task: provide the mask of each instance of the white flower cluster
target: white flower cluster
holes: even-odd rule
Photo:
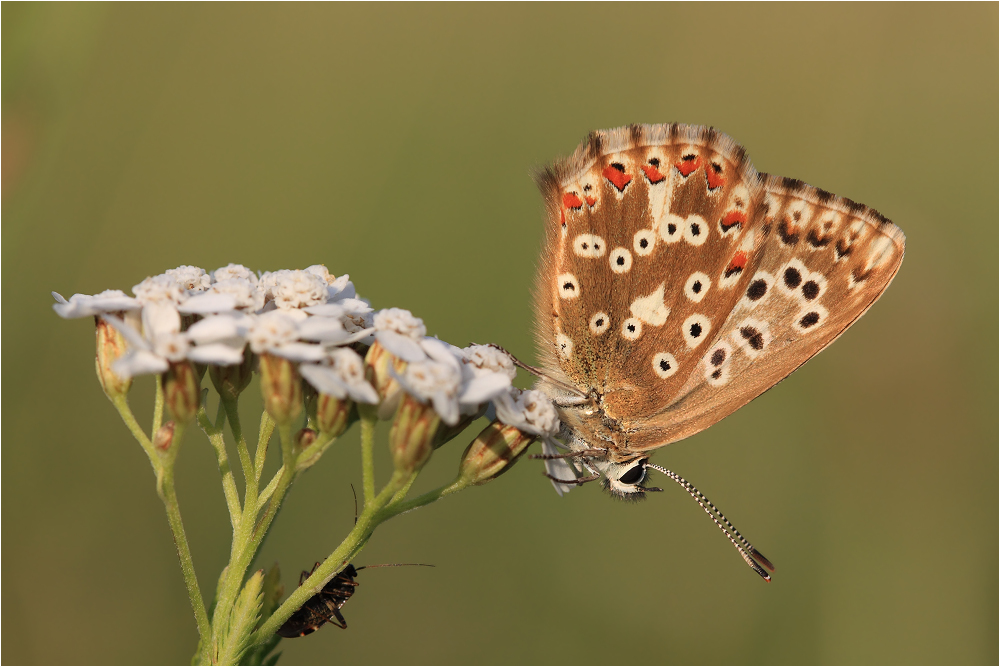
[[[243,265],[231,264],[209,273],[194,266],[182,266],[145,279],[132,288],[134,298],[114,289],[94,295],[74,294],[68,301],[55,292],[54,310],[64,318],[99,316],[119,330],[130,346],[126,354],[114,363],[113,370],[123,378],[166,371],[170,364],[187,360],[201,364],[228,366],[242,363],[247,349],[257,354],[269,353],[298,363],[301,376],[322,393],[370,404],[379,404],[380,397],[365,377],[364,359],[353,348],[378,342],[384,349],[407,364],[396,377],[401,388],[421,401],[431,404],[446,424],[454,426],[464,418],[479,414],[487,402],[493,401],[500,420],[535,435],[550,435],[558,431],[558,418],[550,401],[538,392],[517,390],[511,385],[517,371],[510,357],[496,347],[476,345],[461,349],[426,335],[425,323],[404,309],[392,308],[374,312],[368,301],[358,297],[348,275],[336,277],[320,264],[305,269],[255,273]]]
[[[374,330],[371,326],[373,311],[368,302],[358,297],[348,275],[333,277],[325,266],[318,265],[302,270],[284,270],[258,275],[243,265],[230,264],[211,273],[197,267],[183,266],[146,279],[132,288],[134,298],[114,289],[95,295],[74,294],[68,301],[54,292],[54,310],[64,318],[100,316],[118,329],[129,344],[129,351],[113,365],[116,373],[123,377],[166,371],[170,363],[187,360],[203,364],[226,366],[242,363],[245,347],[256,353],[270,353],[317,368],[303,373],[311,383],[321,382],[329,393],[363,402],[378,403],[376,392],[364,379],[362,358],[347,345],[357,342],[372,343]]]

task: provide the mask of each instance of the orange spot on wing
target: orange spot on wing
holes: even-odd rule
[[[725,184],[726,179],[724,177],[721,173],[716,172],[714,168],[706,169],[706,177],[709,189],[713,190]]]
[[[701,166],[702,162],[700,157],[694,160],[682,161],[675,163],[675,166],[685,178],[695,171]]]
[[[596,203],[596,198],[588,195],[584,197],[588,206],[593,207]]]
[[[665,179],[665,175],[652,165],[642,165],[641,168],[643,170],[651,184],[659,183]]]
[[[727,231],[737,225],[743,225],[746,221],[746,214],[740,211],[730,211],[722,219],[721,224],[723,231]]]
[[[744,269],[747,261],[747,253],[744,251],[737,251],[732,258],[725,271],[725,276],[728,277],[735,273],[740,272]]]
[[[614,185],[621,193],[625,188],[632,179],[632,176],[617,169],[609,165],[602,170],[602,175]]]
[[[574,192],[570,192],[563,195],[563,206],[567,208],[578,209],[583,206],[583,202],[579,196]]]

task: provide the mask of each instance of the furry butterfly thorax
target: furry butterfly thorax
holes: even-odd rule
[[[740,144],[709,126],[635,125],[592,133],[571,156],[542,171],[537,178],[546,206],[545,240],[535,286],[535,332],[540,361],[538,388],[555,400],[563,425],[559,440],[545,445],[548,473],[560,491],[596,478],[617,497],[638,498],[651,488],[643,487],[653,450],[702,431],[769,389],[836,339],[880,297],[899,268],[904,252],[903,231],[875,210],[796,180],[757,173]]]

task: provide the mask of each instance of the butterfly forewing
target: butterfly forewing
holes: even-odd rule
[[[537,323],[543,366],[550,375],[600,397],[598,418],[564,415],[564,420],[587,441],[600,440],[621,458],[683,438],[714,423],[779,381],[843,332],[885,289],[902,260],[903,238],[898,228],[868,209],[791,180],[758,175],[735,142],[710,128],[676,125],[630,127],[593,134],[570,159],[545,172],[539,180],[548,208],[547,241],[536,289]]]

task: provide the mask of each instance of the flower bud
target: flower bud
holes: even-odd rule
[[[154,435],[153,444],[156,449],[162,452],[166,452],[171,446],[175,430],[175,422],[169,421],[160,427]]]
[[[354,403],[348,398],[341,399],[327,394],[319,394],[317,399],[316,412],[316,425],[325,436],[335,438],[342,434],[347,428]]]
[[[243,355],[243,363],[229,366],[210,366],[210,377],[216,390],[224,400],[236,400],[242,392],[251,382],[257,362],[257,357],[246,348]]]
[[[497,477],[508,470],[538,437],[524,432],[516,428],[494,420],[477,436],[464,452],[459,471],[460,477],[467,485],[482,485]]]
[[[120,395],[127,394],[132,384],[132,378],[122,378],[112,371],[112,364],[124,355],[126,351],[126,341],[120,332],[101,317],[95,317],[96,327],[96,357],[95,362],[97,374],[103,390],[110,399]]]
[[[308,428],[302,428],[296,436],[296,444],[299,451],[303,451],[315,442],[317,438],[317,434],[316,431]]]
[[[282,357],[266,353],[259,356],[259,365],[261,380],[261,387],[265,409],[278,425],[287,425],[300,416],[303,407],[301,378],[294,363]]]
[[[200,405],[201,397],[200,379],[193,364],[187,361],[171,363],[163,379],[165,404],[174,420],[183,424],[194,418]]]
[[[427,462],[434,450],[433,443],[441,424],[441,419],[431,405],[425,405],[411,395],[403,393],[389,435],[389,442],[396,470],[401,472],[412,473],[419,471]]]
[[[397,375],[401,375],[408,364],[389,352],[376,340],[367,351],[365,358],[365,378],[375,389],[380,399],[379,406],[373,406],[379,419],[387,420],[395,413],[402,391],[400,386],[390,369]]]

